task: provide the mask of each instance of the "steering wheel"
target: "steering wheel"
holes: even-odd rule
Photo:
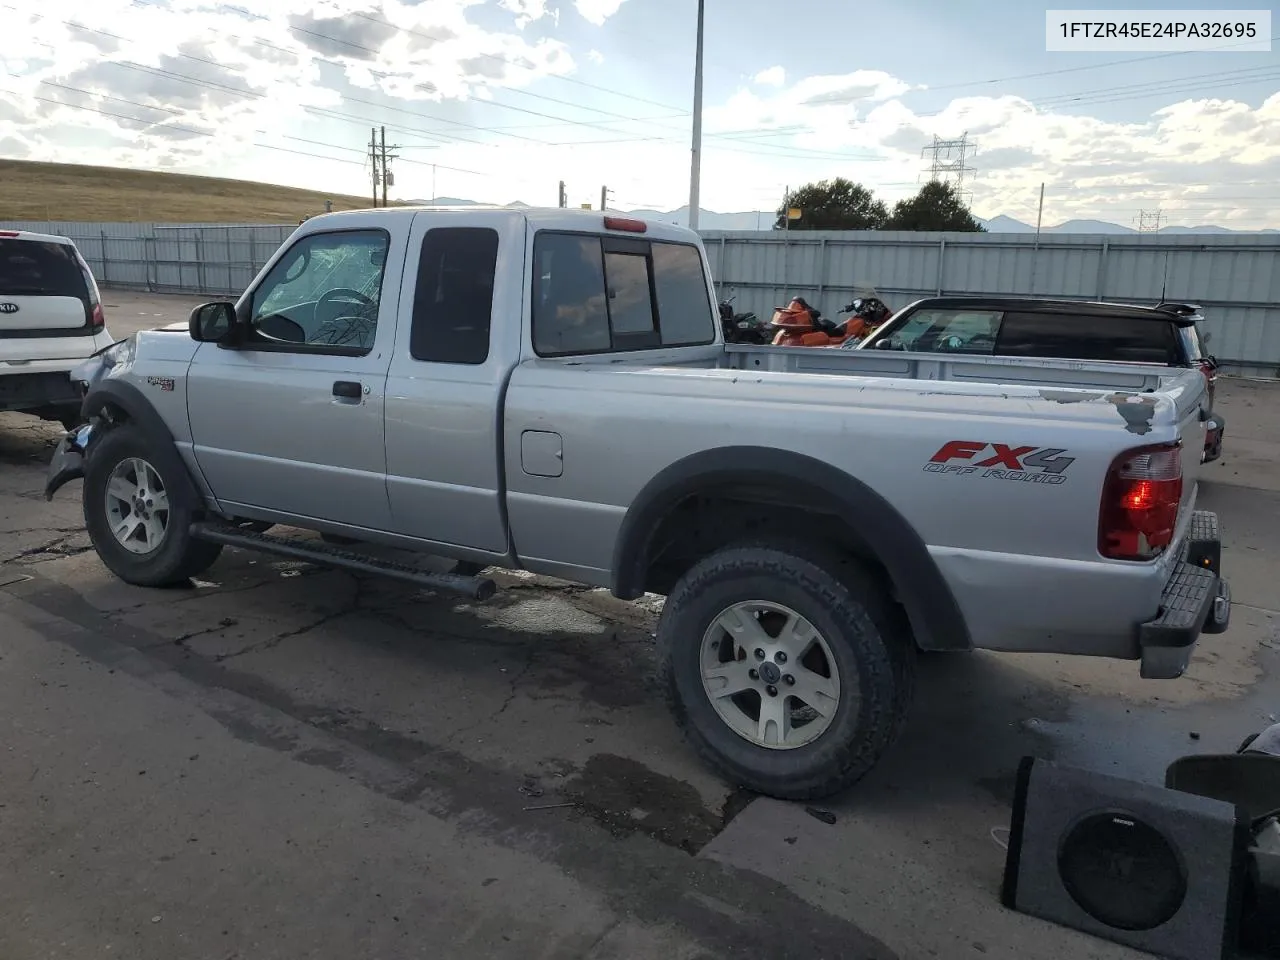
[[[341,299],[357,303],[365,307],[372,307],[374,302],[370,297],[354,289],[338,287],[328,290],[318,299],[316,308],[317,312],[322,305],[332,300],[337,300]]]

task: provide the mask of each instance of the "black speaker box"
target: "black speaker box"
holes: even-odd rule
[[[1026,757],[1019,768],[1001,901],[1009,908],[1174,960],[1215,960],[1235,956],[1249,828],[1248,818],[1234,804],[1095,773]]]

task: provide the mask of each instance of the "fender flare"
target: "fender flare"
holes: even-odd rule
[[[728,484],[758,484],[786,490],[800,488],[818,492],[825,502],[835,505],[872,554],[883,564],[909,617],[918,646],[927,650],[969,650],[973,645],[964,616],[950,588],[920,535],[892,505],[866,484],[834,466],[803,454],[773,448],[737,446],[701,451],[669,465],[650,480],[635,497],[622,522],[613,552],[611,592],[621,600],[641,597],[653,532],[676,505],[694,494]]]
[[[130,423],[143,433],[151,445],[157,464],[169,482],[171,497],[175,494],[182,505],[197,511],[206,506],[184,460],[177,450],[175,440],[167,425],[135,385],[120,380],[106,379],[91,386],[82,403],[81,416],[86,419],[99,416],[104,407],[111,406],[123,412]]]

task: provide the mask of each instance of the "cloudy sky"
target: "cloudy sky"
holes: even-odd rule
[[[269,0],[221,4],[186,0],[0,0],[0,157],[151,167],[363,194],[369,182],[366,148],[371,125],[386,125],[389,142],[400,145],[394,194],[403,199],[446,196],[555,205],[558,180],[566,180],[571,203],[598,202],[602,184],[617,207],[676,208],[687,201],[696,0]],[[920,153],[935,135],[973,140],[973,207],[984,218],[1003,213],[1033,222],[1040,183],[1046,183],[1045,223],[1086,216],[1130,224],[1142,209],[1162,208],[1171,224],[1216,223],[1241,229],[1280,227],[1280,53],[1215,52],[1173,55],[1045,53],[1043,7],[1017,0],[900,0],[889,4],[851,4],[834,0],[708,0],[702,206],[723,212],[774,208],[785,187],[837,175],[864,182],[889,202],[915,190],[927,165]]]

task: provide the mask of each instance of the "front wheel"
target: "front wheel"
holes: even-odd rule
[[[194,515],[191,508],[172,495],[179,478],[165,475],[145,435],[135,427],[123,424],[110,430],[95,440],[86,464],[83,488],[83,507],[87,531],[102,562],[121,580],[138,586],[157,587],[178,584],[204,571],[216,560],[222,546],[194,539],[188,532]]]
[[[874,766],[902,727],[914,681],[914,646],[904,617],[877,580],[843,558],[806,544],[764,544],[725,549],[697,563],[679,582],[666,600],[658,629],[661,674],[676,717],[699,755],[737,785],[780,799],[799,800],[828,796],[852,785]]]

